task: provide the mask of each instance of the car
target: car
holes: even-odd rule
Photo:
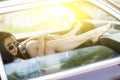
[[[8,75],[9,71],[13,68],[9,69],[9,65],[3,64],[2,58],[0,55],[0,67],[1,73],[0,73],[2,80],[10,80],[12,76],[12,78],[20,80],[22,79],[35,80],[54,80],[58,79],[63,80],[80,80],[78,79],[84,80],[82,79],[86,80],[97,79],[95,78],[90,78],[91,76],[95,76],[91,74],[99,73],[99,74],[103,73],[105,75],[103,71],[109,71],[111,75],[115,75],[113,76],[105,76],[107,77],[110,79],[114,77],[119,76],[119,72],[120,56],[119,58],[120,50],[120,7],[119,5],[120,1],[118,0],[66,0],[59,0],[61,1],[55,0],[32,0],[26,1],[22,0],[22,1],[13,0],[10,0],[6,1],[1,1],[0,4],[0,30],[3,31],[7,31],[13,33],[19,42],[20,42],[26,39],[31,36],[33,36],[37,34],[49,33],[58,34],[63,34],[67,32],[72,29],[71,25],[77,20],[80,21],[83,25],[82,30],[78,32],[80,33],[84,33],[92,29],[97,27],[102,26],[108,23],[111,23],[112,27],[110,31],[106,34],[101,36],[97,43],[85,42],[87,43],[83,44],[73,51],[84,49],[95,46],[99,45],[107,47],[114,51],[115,51],[115,56],[110,57],[106,59],[90,63],[84,64],[70,68],[71,69],[59,70],[55,67],[59,65],[54,66],[50,67],[48,72],[43,75],[33,75],[29,76],[27,75],[23,78],[15,77],[17,76],[12,75]],[[58,55],[51,55],[40,57],[43,58],[47,58],[54,59],[53,61],[58,60],[54,58],[58,56],[62,56],[67,55],[63,53],[67,53],[72,51],[65,51],[67,52],[63,52],[56,54]],[[26,64],[35,60],[34,58],[26,60]],[[116,68],[115,70],[117,74],[112,73],[111,69],[113,69]],[[103,80],[105,79],[101,77],[100,76],[99,80]],[[88,78],[85,78],[85,75],[88,75]],[[20,66],[18,64],[14,67]],[[93,49],[95,48],[91,48],[91,52]],[[37,67],[32,67],[34,68],[38,67],[36,66]],[[86,57],[85,60],[87,60]],[[19,69],[18,72],[20,71]]]

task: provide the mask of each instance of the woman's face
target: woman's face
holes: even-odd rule
[[[18,44],[16,40],[13,36],[9,37],[4,40],[4,45],[7,51],[11,53],[13,56],[17,55],[17,44]]]

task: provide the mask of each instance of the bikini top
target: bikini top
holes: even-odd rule
[[[22,43],[18,43],[20,44],[18,46],[21,52],[21,53],[25,54],[27,51],[25,47]]]

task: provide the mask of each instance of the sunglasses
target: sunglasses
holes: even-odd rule
[[[10,44],[10,47],[9,45],[8,50],[13,50],[15,48],[13,47],[18,47],[19,43],[20,42],[15,42],[14,44]]]

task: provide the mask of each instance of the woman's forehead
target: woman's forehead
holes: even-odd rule
[[[7,38],[4,40],[4,42],[5,44],[12,43],[16,41],[16,39],[12,36]]]

